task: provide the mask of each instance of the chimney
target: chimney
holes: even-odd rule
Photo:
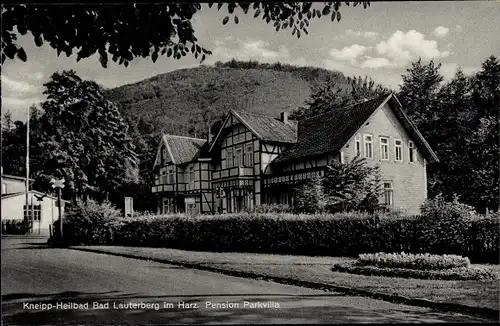
[[[288,124],[288,119],[289,113],[285,111],[284,111],[280,113],[280,121],[284,123],[284,124]]]
[[[211,126],[209,122],[208,131],[208,143],[211,143],[213,139],[213,135],[211,131]]]

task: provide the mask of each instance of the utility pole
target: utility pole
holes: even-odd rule
[[[28,107],[27,111],[26,134],[26,175],[25,188],[26,192],[25,197],[25,206],[26,204],[25,212],[28,222],[30,222],[30,228],[29,232],[32,232],[33,225],[32,216],[30,216],[30,212],[32,213],[29,208],[29,132],[30,114],[30,110]]]

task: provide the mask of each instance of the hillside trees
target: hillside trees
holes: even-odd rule
[[[136,57],[150,57],[154,63],[161,54],[178,60],[190,53],[202,61],[212,52],[199,45],[192,23],[193,16],[203,9],[201,3],[191,3],[135,4],[108,5],[98,4],[94,5],[22,4],[7,4],[2,6],[1,53],[1,62],[17,57],[23,61],[28,60],[24,48],[16,44],[18,34],[24,35],[30,32],[36,45],[41,46],[45,41],[59,54],[64,52],[68,57],[77,49],[77,61],[98,54],[101,65],[106,68],[109,59],[126,66]],[[326,15],[333,21],[339,22],[342,16],[340,11],[342,1],[324,2],[322,9],[316,8],[312,2],[295,2],[281,3],[273,2],[217,3],[217,10],[227,10],[228,14],[222,21],[223,26],[231,20],[236,24],[240,23],[238,16],[241,12],[263,20],[268,24],[272,23],[276,31],[288,29],[299,38],[302,34],[307,34],[311,22]],[[355,6],[362,4],[364,8],[370,5],[368,1],[350,2]],[[209,8],[215,3],[208,3]]]
[[[103,90],[95,82],[83,80],[73,71],[55,72],[48,83],[44,84],[47,98],[42,104],[44,113],[40,120],[41,132],[39,145],[44,154],[44,162],[38,167],[41,172],[40,179],[45,179],[44,184],[48,184],[48,180],[53,177],[66,179],[65,195],[74,199],[91,197],[100,200],[107,198],[122,183],[136,178],[135,172],[137,161],[132,142],[128,134],[128,126],[122,118],[116,105],[103,97]]]

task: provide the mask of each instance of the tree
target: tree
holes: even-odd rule
[[[431,198],[441,194],[444,199],[450,201],[455,198],[467,205],[474,206],[476,210],[483,212],[487,209],[498,210],[499,174],[498,142],[499,136],[498,118],[500,111],[500,69],[497,57],[491,56],[482,64],[482,70],[472,76],[466,76],[459,68],[453,79],[446,83],[442,83],[443,78],[439,73],[439,65],[435,65],[432,61],[426,65],[419,61],[413,64],[407,76],[403,76],[403,83],[399,96],[406,110],[416,123],[423,135],[435,151],[441,162],[429,164],[429,194]]]
[[[298,108],[291,113],[290,118],[299,120],[325,113],[333,109],[347,106],[355,103],[365,98],[370,98],[389,93],[390,90],[376,83],[370,78],[366,76],[364,78],[360,77],[348,78],[348,87],[343,87],[339,85],[333,80],[334,76],[327,75],[326,80],[322,83],[311,86],[311,95],[306,101],[306,106]]]
[[[473,81],[472,89],[472,99],[475,115],[474,119],[469,120],[471,124],[476,127],[467,143],[466,147],[470,149],[471,153],[470,157],[471,166],[468,174],[470,181],[468,186],[470,201],[465,202],[474,205],[479,210],[484,212],[486,209],[493,210],[498,210],[499,206],[499,157],[499,142],[500,90],[500,64],[498,60],[495,56],[490,56],[482,65],[481,71],[477,73]]]
[[[407,74],[402,76],[403,81],[398,96],[404,107],[406,112],[410,117],[414,121],[421,131],[425,132],[433,128],[433,123],[438,113],[438,94],[443,77],[439,72],[441,64],[435,64],[432,59],[427,65],[423,64],[421,58],[413,63],[411,68],[407,70]]]
[[[85,198],[90,197],[100,200],[104,199],[121,184],[127,182],[126,176],[135,174],[126,172],[136,168],[137,160],[131,139],[128,134],[128,126],[122,118],[116,105],[104,98],[102,89],[95,82],[82,80],[74,71],[55,72],[48,83],[44,84],[47,98],[42,104],[44,112],[41,121],[41,127],[43,131],[40,147],[45,155],[45,160],[40,168],[46,181],[53,177],[66,179],[65,193],[75,199],[79,197]]]
[[[372,212],[379,208],[379,200],[381,193],[381,174],[378,166],[368,166],[365,158],[355,157],[350,162],[342,163],[335,161],[331,162],[328,166],[323,177],[316,177],[308,181],[297,189],[296,194],[296,209],[299,212],[312,213],[317,213],[325,211],[331,213],[346,211],[365,211]]]
[[[313,178],[307,181],[299,187],[298,187],[296,191],[295,204],[294,208],[296,212],[301,213],[321,213],[324,211],[326,204],[326,198],[323,185],[323,179],[319,176],[314,176]]]
[[[2,152],[2,166],[4,173],[20,176],[25,174],[26,142],[26,127],[24,123],[20,121],[13,121],[10,112],[8,111],[4,113],[2,121],[2,144],[1,148]]]
[[[296,110],[292,111],[290,115],[290,119],[300,120],[321,114],[322,114],[332,109],[337,106],[343,106],[347,101],[344,90],[335,83],[329,75],[325,82],[311,86],[311,93],[309,98],[305,102],[306,106],[300,107]]]
[[[348,77],[347,79],[349,84],[351,87],[351,93],[350,91],[351,98],[350,103],[354,103],[366,98],[370,98],[381,95],[390,93],[390,89],[387,88],[377,83],[370,77],[366,76],[363,78],[360,76],[352,78]]]
[[[372,212],[378,208],[381,188],[381,174],[378,166],[369,166],[364,158],[357,156],[347,163],[341,163],[334,160],[327,168],[324,179],[324,188],[327,199],[326,209],[330,212],[349,211],[367,211]]]
[[[26,62],[27,56],[23,48],[16,44],[17,34],[26,35],[29,31],[33,35],[35,45],[40,46],[46,41],[59,54],[63,52],[69,57],[78,48],[77,61],[98,53],[102,67],[106,67],[110,56],[113,61],[126,66],[135,58],[151,56],[154,63],[160,54],[177,59],[191,53],[202,61],[212,52],[200,46],[191,22],[195,14],[203,9],[201,3],[172,3],[148,5],[131,3],[119,5],[71,5],[63,4],[25,5],[7,4],[2,6],[2,26],[1,33],[2,45],[1,59],[2,65],[7,58],[12,59],[16,57]],[[221,21],[224,26],[231,20],[238,25],[239,19],[235,10],[239,8],[245,14],[252,12],[254,18],[260,17],[268,24],[272,22],[276,31],[287,29],[299,38],[302,33],[307,34],[310,22],[323,16],[330,16],[331,20],[341,21],[341,1],[324,2],[323,9],[313,8],[313,2],[300,2],[278,3],[256,2],[217,4],[219,12],[224,6],[229,15]],[[362,4],[364,8],[370,5],[368,1],[355,1],[352,6]],[[214,2],[207,5],[212,8]]]

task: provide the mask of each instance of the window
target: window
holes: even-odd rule
[[[1,194],[6,194],[7,192],[7,185],[6,183],[2,183],[1,190]]]
[[[166,182],[166,171],[165,169],[161,169],[160,185],[161,184],[165,184]]]
[[[387,206],[392,206],[393,204],[393,186],[391,181],[388,181],[384,182],[384,205]]]
[[[25,205],[23,205],[24,215],[24,219],[28,221],[31,221],[31,218],[33,217],[33,221],[40,221],[41,217],[41,205],[29,205],[28,207],[28,211],[26,208],[27,206]],[[32,216],[32,212],[33,212],[33,216]]]
[[[395,152],[395,161],[401,162],[402,160],[402,141],[398,139],[396,139],[394,140]]]
[[[409,150],[409,161],[410,163],[414,163],[416,160],[416,151],[414,147],[414,143],[411,141],[410,140],[408,144]]]
[[[232,148],[228,148],[227,151],[227,167],[230,168],[234,166],[233,163],[234,163],[233,161],[233,157]]]
[[[385,137],[380,137],[380,159],[383,160],[389,160],[389,138]]]
[[[373,140],[371,135],[366,135],[365,133],[364,138],[364,156],[367,158],[373,158]]]
[[[164,198],[163,203],[163,214],[169,214],[173,213],[173,199],[171,198]]]
[[[340,151],[340,163],[344,164],[343,163],[345,162],[344,153],[343,151]]]
[[[167,183],[169,184],[173,184],[174,182],[173,174],[173,170],[171,169],[169,169],[168,172],[167,179]]]
[[[356,150],[356,155],[362,156],[361,155],[361,139],[359,134],[355,136]]]
[[[235,159],[234,160],[235,166],[239,167],[243,166],[243,157],[242,148],[243,147],[239,146],[235,149],[235,156],[234,154]]]
[[[189,183],[194,183],[195,177],[194,167],[192,166],[190,166],[189,169]]]
[[[245,166],[251,167],[253,164],[253,148],[252,144],[248,144],[246,145],[245,160]]]

